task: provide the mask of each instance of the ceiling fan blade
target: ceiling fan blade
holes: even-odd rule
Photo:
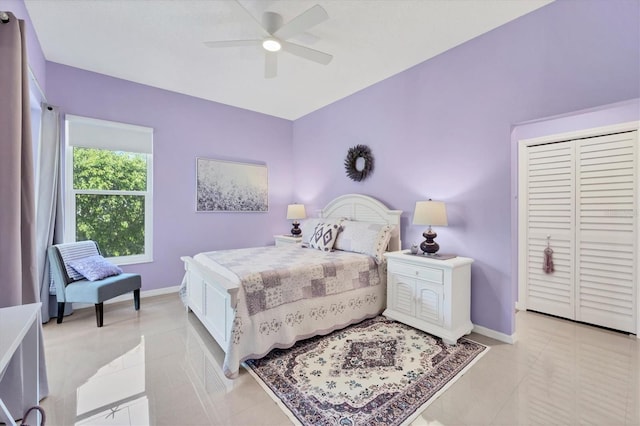
[[[332,55],[312,49],[307,47],[292,43],[288,42],[282,41],[282,49],[292,54],[321,64],[326,65],[330,63],[333,57]]]
[[[268,50],[265,54],[265,78],[275,78],[277,75],[277,53],[273,52],[268,52]]]
[[[246,8],[241,4],[239,0],[234,1],[247,15],[251,17],[251,18],[257,25],[257,26],[261,32],[263,37],[267,37],[271,35],[263,26],[261,22],[252,15],[247,8]]]
[[[320,5],[316,5],[291,20],[272,34],[281,39],[287,39],[305,31],[318,24],[330,18],[325,10]]]
[[[210,41],[204,42],[205,45],[212,48],[227,47],[252,46],[261,45],[262,40],[226,40],[224,41]]]

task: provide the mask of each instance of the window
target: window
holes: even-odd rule
[[[153,129],[149,128],[70,115],[66,115],[66,172],[65,241],[96,240],[104,256],[119,264],[126,264],[152,261],[152,161]]]

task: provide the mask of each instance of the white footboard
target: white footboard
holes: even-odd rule
[[[184,256],[180,259],[184,261],[187,278],[187,305],[192,310],[219,345],[226,353],[234,317],[234,313],[239,286],[199,263],[191,257]]]

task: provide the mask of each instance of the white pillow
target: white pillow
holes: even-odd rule
[[[302,231],[302,244],[308,244],[312,235],[314,234],[316,226],[323,221],[321,218],[309,218],[301,221],[299,226]]]
[[[340,230],[340,224],[336,223],[324,222],[317,225],[312,236],[310,237],[309,246],[326,252],[332,251],[335,242]]]
[[[374,257],[377,263],[381,263],[384,259],[383,254],[387,249],[388,245],[394,226],[390,225],[346,220],[341,223],[342,229],[337,238],[334,247],[337,250],[349,251],[359,253],[367,254]]]

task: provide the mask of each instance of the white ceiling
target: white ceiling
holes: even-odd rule
[[[547,0],[242,0],[232,0],[24,0],[47,60],[213,101],[292,120],[300,117],[426,60],[479,35],[551,2]],[[316,4],[320,4],[328,13],[329,19],[290,41],[332,54],[334,60],[326,66],[305,60],[285,52],[279,52],[278,75],[275,79],[264,79],[264,57],[261,47],[207,48],[203,41],[262,38],[257,23],[265,10],[282,14],[285,23]]]

